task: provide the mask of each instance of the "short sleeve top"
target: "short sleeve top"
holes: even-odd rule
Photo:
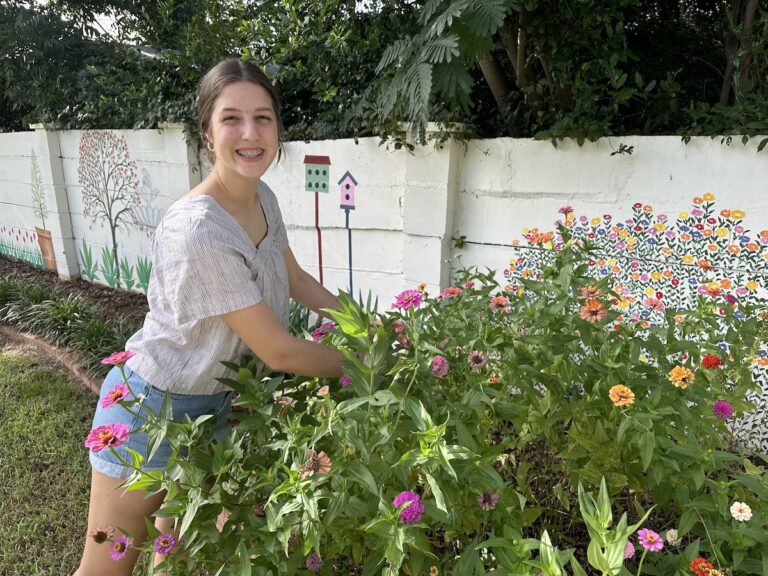
[[[137,354],[126,363],[146,381],[157,388],[181,394],[213,394],[229,389],[215,379],[232,374],[220,362],[236,360],[250,350],[221,318],[222,314],[246,308],[265,300],[284,327],[288,324],[289,301],[288,275],[283,252],[288,245],[286,231],[275,195],[267,185],[260,183],[259,194],[267,225],[267,233],[258,246],[254,245],[245,230],[213,197],[205,195],[187,196],[177,201],[167,210],[154,235],[151,252],[152,272],[147,293],[149,309],[142,328],[128,340],[125,348]]]

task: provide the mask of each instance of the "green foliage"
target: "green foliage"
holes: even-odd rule
[[[42,228],[45,229],[45,218],[48,214],[45,198],[43,183],[39,168],[37,157],[33,149],[31,156],[31,178],[33,215],[42,220]]]
[[[225,382],[238,392],[231,418],[238,422],[223,443],[212,443],[209,419],[172,423],[168,413],[153,415],[144,428],[156,442],[165,436],[174,452],[163,474],[136,472],[128,482],[134,488],[169,491],[163,514],[176,520],[187,552],[171,555],[168,566],[183,573],[198,568],[221,574],[240,574],[246,565],[253,574],[304,573],[306,558],[313,551],[325,561],[320,573],[423,573],[435,565],[443,574],[566,574],[584,575],[586,562],[601,574],[673,574],[699,553],[746,574],[760,574],[766,545],[768,475],[763,457],[740,448],[723,421],[712,413],[713,400],[726,399],[740,414],[752,410],[745,394],[755,389],[750,362],[767,335],[760,308],[732,305],[701,300],[677,322],[670,315],[665,325],[646,329],[624,323],[614,330],[615,311],[589,322],[582,313],[581,288],[601,289],[604,299],[617,297],[589,276],[590,248],[570,243],[567,230],[561,230],[567,243],[537,280],[526,279],[520,296],[500,291],[493,274],[464,271],[450,293],[379,316],[341,294],[341,309],[332,313],[337,327],[323,339],[345,353],[348,385],[332,380],[264,376],[253,362],[227,365],[234,373]],[[640,526],[660,531],[675,527],[682,541],[655,553],[624,561],[624,545]],[[414,523],[405,522],[391,502],[403,490],[418,492],[426,510]],[[681,365],[693,370],[696,379],[685,388],[673,386],[668,373]],[[738,523],[727,510],[733,501],[747,502],[755,513],[749,522]],[[634,402],[613,405],[610,393],[617,384],[632,388]],[[716,369],[699,367],[704,354],[719,354],[725,365]],[[590,486],[601,486],[596,499],[587,493]]]
[[[128,260],[124,257],[120,263],[120,277],[125,290],[129,291],[133,288],[134,282],[133,273],[134,275],[134,267],[129,264]]]
[[[0,279],[0,321],[39,335],[55,345],[66,346],[77,352],[88,369],[94,372],[103,372],[100,360],[116,350],[123,349],[127,340],[139,327],[136,323],[121,316],[106,315],[90,305],[79,296],[67,294],[66,289],[61,287],[50,288],[40,284],[24,285],[9,279]]]

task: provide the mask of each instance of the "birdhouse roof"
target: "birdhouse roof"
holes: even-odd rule
[[[338,184],[342,184],[343,181],[348,178],[352,181],[355,186],[359,185],[358,184],[358,183],[349,171],[346,171],[342,177],[338,182]]]
[[[330,157],[326,156],[318,155],[305,155],[304,160],[304,164],[321,164],[330,165],[331,163]]]

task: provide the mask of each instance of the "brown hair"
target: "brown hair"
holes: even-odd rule
[[[207,143],[206,135],[209,129],[215,101],[225,87],[236,82],[243,81],[252,82],[264,88],[270,96],[277,122],[278,130],[278,162],[282,155],[282,146],[284,131],[277,92],[269,79],[261,69],[253,63],[235,58],[231,58],[220,62],[208,71],[199,83],[197,94],[197,111],[198,127],[203,144]],[[215,162],[215,155],[210,150],[206,150],[210,163]]]

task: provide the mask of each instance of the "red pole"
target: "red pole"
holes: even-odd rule
[[[319,194],[317,191],[315,194],[315,226],[317,231],[318,245],[319,274],[319,280],[321,285],[323,285],[323,275],[322,252],[322,243],[321,230],[319,224]]]

